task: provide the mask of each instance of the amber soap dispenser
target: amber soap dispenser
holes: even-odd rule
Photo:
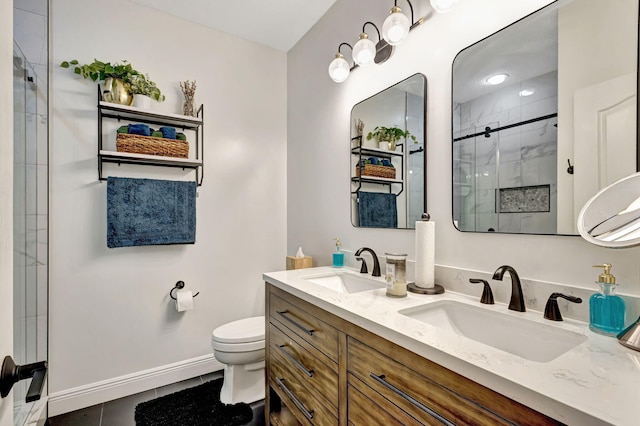
[[[624,329],[625,312],[626,308],[624,300],[619,296],[615,294],[617,284],[615,278],[611,273],[612,264],[604,263],[606,264],[593,266],[604,268],[604,272],[600,274],[597,283],[600,287],[600,292],[592,295],[589,302],[590,308],[590,329],[595,332],[601,334],[615,336]]]

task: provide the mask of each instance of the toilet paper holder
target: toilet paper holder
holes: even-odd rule
[[[170,296],[173,300],[177,300],[175,296],[173,295],[173,291],[182,289],[186,286],[185,285],[184,281],[181,280],[176,283],[176,284],[171,290],[169,294]],[[200,292],[196,292],[193,296],[194,297],[198,296]]]

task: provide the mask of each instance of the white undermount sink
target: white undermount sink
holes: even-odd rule
[[[341,293],[355,293],[382,288],[384,288],[387,284],[383,281],[374,279],[366,275],[361,275],[345,272],[338,272],[337,271],[323,274],[303,276],[301,278],[314,284],[319,285],[334,291]]]
[[[588,339],[581,334],[542,323],[499,312],[483,307],[470,305],[455,301],[445,300],[402,310],[399,313],[436,327],[456,333],[470,339],[509,353],[531,361],[542,362],[549,362],[584,342]]]

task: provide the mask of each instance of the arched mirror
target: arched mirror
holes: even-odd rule
[[[416,74],[396,84],[355,105],[350,113],[352,122],[350,157],[351,183],[351,223],[356,227],[408,229],[415,228],[415,222],[421,219],[422,212],[426,212],[425,121],[426,79],[423,74]]]
[[[460,231],[576,235],[576,219],[584,203],[602,188],[637,171],[638,0],[575,0],[557,1],[461,51],[453,62],[452,92],[453,104],[452,119],[453,222]]]

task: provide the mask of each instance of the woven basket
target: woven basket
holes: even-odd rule
[[[152,155],[183,158],[188,158],[189,150],[189,145],[187,141],[172,139],[161,138],[131,134],[124,134],[118,133],[116,141],[116,151],[121,152],[134,153]]]
[[[396,175],[396,169],[393,167],[377,165],[370,164],[366,164],[360,167],[356,166],[356,177],[359,177],[360,175],[365,176],[379,177],[384,178],[395,179]]]

